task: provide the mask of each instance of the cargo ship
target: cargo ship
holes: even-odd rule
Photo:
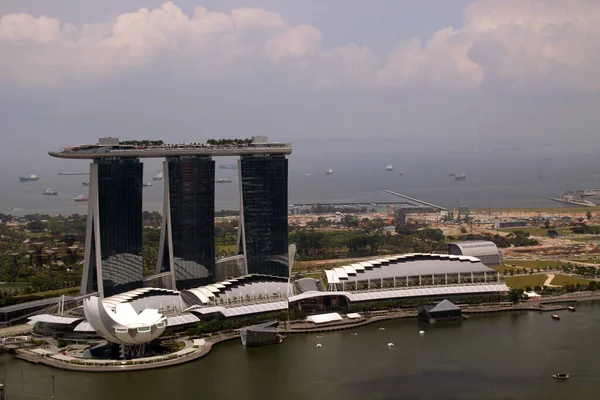
[[[80,194],[81,195],[76,196],[73,200],[77,202],[85,202],[89,200],[88,197]]]
[[[27,177],[19,177],[19,180],[22,182],[38,181],[39,179],[39,178],[36,174],[32,174]]]

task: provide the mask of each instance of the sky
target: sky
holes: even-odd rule
[[[39,170],[52,162],[46,151],[81,143],[95,143],[100,136],[115,136],[125,139],[163,139],[170,142],[202,141],[214,137],[244,137],[267,134],[272,140],[293,142],[295,157],[308,161],[321,157],[398,152],[432,154],[478,150],[489,151],[515,146],[534,153],[600,151],[600,79],[600,3],[596,0],[226,0],[142,0],[89,2],[77,0],[2,0],[0,8],[0,169],[12,165],[32,165]]]

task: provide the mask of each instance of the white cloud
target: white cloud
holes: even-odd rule
[[[310,55],[314,55],[317,51],[321,43],[322,37],[320,31],[313,27],[308,25],[300,25],[269,39],[265,46],[265,51],[268,56],[274,60],[278,60],[285,57],[291,57],[295,58]]]
[[[86,83],[124,72],[165,65],[191,80],[252,79],[252,74],[269,71],[269,76],[285,76],[285,83],[305,87],[360,86],[401,88],[414,86],[464,90],[479,88],[537,89],[548,88],[571,91],[598,91],[600,83],[594,76],[600,65],[600,7],[592,0],[479,0],[471,3],[466,10],[462,27],[444,27],[427,39],[413,38],[399,42],[388,54],[375,54],[369,47],[351,42],[334,48],[322,48],[322,34],[316,26],[292,25],[277,13],[256,8],[238,8],[228,13],[212,12],[199,6],[189,16],[171,1],[153,10],[144,9],[124,14],[109,22],[96,22],[77,28],[50,17],[8,13],[0,19],[0,80],[16,81],[25,85],[51,85],[70,80]]]

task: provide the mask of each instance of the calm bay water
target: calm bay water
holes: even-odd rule
[[[422,325],[415,320],[401,320],[371,325],[356,330],[356,337],[349,331],[325,334],[320,340],[316,335],[289,336],[281,345],[258,348],[244,348],[237,340],[217,345],[206,358],[176,367],[148,371],[100,374],[68,372],[22,362],[7,355],[0,356],[0,378],[6,370],[8,400],[27,399],[49,399],[51,395],[51,374],[56,376],[56,400],[87,399],[189,399],[196,398],[219,399],[428,399],[597,399],[600,386],[600,360],[597,349],[597,339],[600,333],[600,304],[579,304],[575,313],[561,312],[561,321],[553,321],[547,313],[496,314],[474,317],[467,321],[433,326]],[[551,374],[569,372],[572,377],[565,381],[555,381]],[[424,336],[417,335],[420,329],[427,330]],[[389,342],[396,344],[393,348],[386,347]],[[24,384],[21,388],[21,372]]]
[[[401,200],[383,191],[387,189],[425,200],[449,208],[454,207],[457,201],[463,206],[478,208],[554,207],[561,205],[547,199],[572,188],[600,188],[600,165],[595,154],[557,155],[492,152],[470,153],[444,153],[410,152],[396,153],[394,149],[384,149],[381,154],[334,153],[327,157],[316,157],[305,151],[299,150],[290,157],[289,184],[289,202],[294,204],[325,202],[390,202]],[[87,203],[75,203],[72,198],[79,194],[87,194],[87,188],[81,185],[87,176],[59,176],[57,172],[86,171],[89,165],[86,161],[63,160],[42,156],[39,164],[26,164],[0,170],[0,212],[21,215],[28,213],[87,213]],[[233,182],[216,185],[215,209],[239,209],[237,170],[216,169],[216,178],[229,177]],[[154,186],[144,189],[144,209],[162,211],[163,182],[153,182]],[[160,160],[144,159],[145,181],[150,181],[161,166]],[[36,173],[41,177],[38,182],[19,183],[18,177]],[[42,196],[42,190],[49,186],[59,192],[59,196]],[[466,173],[467,181],[456,182],[450,173]],[[236,163],[232,157],[216,160],[224,164]],[[386,163],[391,163],[396,167],[392,173],[385,170]],[[327,168],[335,168],[335,175],[325,175]],[[9,210],[9,206],[23,210]],[[405,176],[397,175],[401,170]]]

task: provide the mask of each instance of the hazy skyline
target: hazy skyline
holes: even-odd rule
[[[512,144],[530,151],[547,152],[594,150],[600,148],[597,132],[600,82],[594,76],[600,65],[600,4],[591,0],[365,1],[186,0],[166,3],[152,0],[114,1],[93,3],[70,0],[11,0],[0,3],[0,104],[1,164],[34,162],[43,167],[47,150],[84,142],[95,142],[100,135],[125,138],[158,138],[176,142],[205,140],[212,137],[238,137],[265,134],[276,140],[295,142],[295,156],[308,158],[332,152],[342,155],[359,151],[384,152],[487,150]]]

